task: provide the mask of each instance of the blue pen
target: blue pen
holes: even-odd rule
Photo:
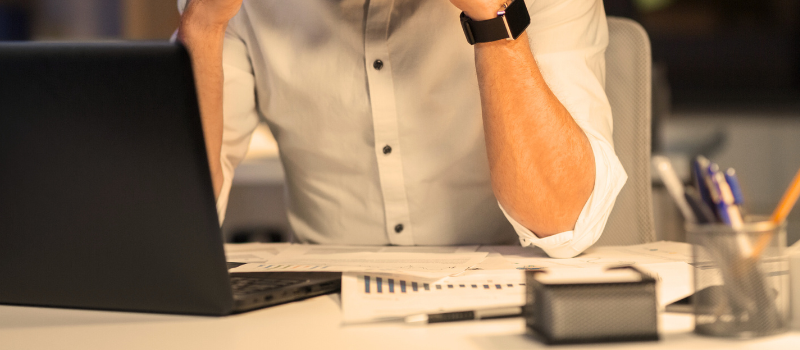
[[[721,173],[717,164],[711,164],[708,169],[710,182],[709,187],[712,199],[714,201],[717,213],[723,222],[735,228],[739,228],[744,224],[738,207],[734,202],[734,197],[730,187],[725,179],[725,176]]]
[[[712,193],[718,196],[714,198],[719,200],[716,207],[719,215],[723,222],[729,225],[738,232],[735,236],[739,253],[743,259],[752,256],[753,249],[750,243],[747,235],[740,231],[738,231],[744,224],[742,216],[738,206],[734,202],[735,200],[732,191],[723,174],[719,169],[718,165],[712,164],[708,169],[711,181]]]
[[[695,177],[696,185],[698,191],[703,202],[707,204],[708,206],[713,208],[715,204],[711,197],[710,191],[708,185],[708,177],[707,173],[705,169],[709,169],[710,161],[701,155],[696,157],[695,161],[693,163],[693,169]]]
[[[708,205],[716,215],[719,222],[730,223],[727,214],[727,210],[720,210],[720,204],[722,201],[722,196],[721,189],[714,184],[714,172],[719,170],[717,165],[708,161],[708,166],[702,168],[703,182],[708,192]]]
[[[725,178],[729,186],[733,196],[735,204],[741,206],[744,202],[743,196],[739,181],[733,168],[729,168],[725,173]]]
[[[711,207],[714,208],[714,211],[718,219],[722,222],[729,225],[731,221],[725,206],[721,199],[722,195],[719,187],[714,184],[713,175],[706,178],[707,182],[707,186],[712,202]]]

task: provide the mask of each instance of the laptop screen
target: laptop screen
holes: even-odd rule
[[[0,202],[0,281],[0,303],[162,312],[209,314],[228,314],[232,302],[189,57],[181,46],[165,43],[114,43],[92,44],[56,43],[0,44]]]

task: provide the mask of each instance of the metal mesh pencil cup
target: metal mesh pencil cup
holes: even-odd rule
[[[788,269],[788,259],[784,252],[786,245],[786,224],[777,225],[760,217],[746,223],[738,230],[724,224],[686,224],[687,238],[693,249],[694,283],[695,293],[692,297],[695,321],[695,333],[712,336],[736,338],[751,338],[775,334],[787,331],[790,325],[790,285]]]

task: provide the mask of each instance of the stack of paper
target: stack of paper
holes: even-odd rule
[[[482,261],[488,253],[484,252],[473,252],[478,246],[464,247],[358,247],[336,246],[292,245],[285,249],[275,256],[262,263],[252,263],[243,265],[231,270],[231,272],[299,271],[368,272],[402,274],[430,278],[439,278],[460,273]]]
[[[590,275],[610,266],[633,265],[652,274],[657,280],[659,306],[663,306],[692,294],[691,246],[685,243],[669,242],[656,242],[641,245],[593,248],[578,257],[569,259],[555,259],[547,257],[541,250],[509,246],[427,247],[373,247],[270,244],[234,246],[225,246],[229,261],[249,263],[231,270],[232,272],[295,271],[343,271],[342,290],[343,318],[345,322],[363,322],[402,317],[414,314],[524,305],[524,270],[545,269],[554,274],[564,273]]]

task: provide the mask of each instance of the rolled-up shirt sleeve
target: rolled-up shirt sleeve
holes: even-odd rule
[[[605,52],[608,42],[608,32],[604,9],[600,0],[537,0],[530,3],[531,24],[527,30],[531,47],[538,66],[549,87],[586,134],[594,154],[596,174],[593,191],[583,208],[573,230],[541,238],[509,216],[501,206],[505,215],[515,229],[523,246],[538,246],[550,256],[557,258],[567,258],[576,256],[596,242],[602,233],[617,196],[627,180],[627,176],[613,149],[611,108],[604,90],[605,78]]]
[[[540,238],[530,230],[523,226],[506,213],[502,206],[503,212],[510,222],[518,235],[523,246],[538,246],[551,257],[558,258],[568,258],[576,256],[592,245],[600,238],[616,198],[626,180],[627,176],[613,150],[610,144],[587,131],[587,135],[591,144],[595,158],[596,174],[593,192],[585,204],[572,231],[566,231],[548,237]]]

